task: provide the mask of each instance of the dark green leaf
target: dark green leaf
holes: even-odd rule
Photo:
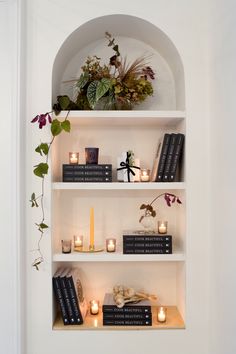
[[[77,87],[81,89],[86,85],[89,79],[89,75],[88,72],[83,73],[81,74],[79,79],[76,84]]]
[[[35,200],[35,193],[32,193],[31,198],[31,200]]]
[[[96,81],[91,82],[88,87],[87,92],[87,97],[89,104],[91,108],[94,108],[95,102],[96,104],[96,92],[97,86],[99,82],[100,81],[94,80]]]
[[[52,121],[51,128],[51,132],[53,136],[56,136],[60,134],[62,130],[61,124],[59,120],[55,119]]]
[[[41,229],[44,229],[49,228],[47,227],[49,226],[44,223],[40,223],[39,226]]]
[[[111,80],[107,78],[102,78],[101,81],[98,82],[96,89],[96,102],[102,97],[103,97],[106,92],[110,89],[111,85]]]
[[[117,54],[117,56],[120,56],[119,48],[118,45],[115,45],[113,48],[113,49]]]
[[[154,217],[156,216],[156,211],[153,210],[151,214],[153,218]]]
[[[71,126],[70,125],[70,121],[68,120],[63,120],[65,121],[61,122],[61,128],[66,132],[70,132]]]
[[[63,110],[67,110],[69,106],[70,102],[70,100],[68,96],[64,95],[65,96],[60,96],[58,99],[58,101],[62,109]]]
[[[45,156],[46,154],[47,156],[49,149],[49,147],[47,143],[42,143],[34,150],[39,153],[40,153],[41,157],[42,155],[43,152]]]
[[[36,166],[36,167],[33,171],[36,176],[43,178],[44,176],[44,175],[48,173],[48,167],[49,167],[47,163],[40,163],[40,164]]]
[[[145,209],[146,207],[145,203],[144,205],[143,203],[140,207],[140,209]]]

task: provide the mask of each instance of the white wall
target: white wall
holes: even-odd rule
[[[24,268],[24,264],[22,256],[25,245],[23,227],[25,214],[22,202],[24,193],[24,154],[22,150],[22,142],[21,138],[24,131],[24,121],[20,121],[22,110],[20,99],[23,100],[24,90],[24,81],[20,82],[21,75],[20,71],[21,65],[21,53],[20,49],[21,27],[20,11],[23,6],[23,0],[20,7],[19,1],[0,1],[0,41],[1,45],[0,64],[0,75],[1,79],[0,92],[1,110],[0,149],[1,153],[0,214],[0,219],[1,229],[0,236],[1,240],[0,255],[0,282],[1,286],[0,297],[1,306],[0,309],[0,324],[1,352],[7,354],[12,354],[23,353],[24,341],[24,305],[25,299],[22,295],[24,290],[24,273],[19,272]],[[21,42],[23,50],[23,39]]]
[[[210,113],[211,135],[211,167],[210,171],[211,197],[211,291],[211,317],[210,330],[211,334],[210,353],[219,354],[234,354],[236,350],[235,330],[236,326],[236,308],[235,303],[236,295],[235,256],[236,238],[235,209],[236,191],[235,187],[236,175],[236,141],[235,137],[236,127],[236,107],[235,103],[236,93],[236,43],[235,38],[236,4],[234,0],[220,1],[212,1],[209,19],[210,36],[209,41]]]
[[[208,220],[206,216],[208,211],[207,180],[207,147],[208,130],[207,117],[206,28],[207,14],[205,0],[194,1],[180,0],[176,2],[169,0],[155,0],[143,2],[121,0],[117,2],[99,1],[80,2],[73,0],[69,2],[41,0],[42,1],[28,0],[28,39],[27,66],[28,70],[27,93],[27,123],[35,114],[48,110],[51,103],[51,70],[56,53],[67,36],[82,23],[95,17],[113,13],[125,13],[143,18],[155,24],[169,36],[178,49],[182,58],[185,71],[186,82],[187,136],[188,134],[187,175],[188,191],[187,202],[191,209],[188,214],[187,275],[187,329],[182,331],[146,331],[142,332],[128,331],[111,332],[69,331],[52,332],[51,327],[51,313],[50,240],[46,236],[43,242],[43,249],[46,260],[40,272],[35,272],[30,266],[33,257],[29,251],[35,247],[35,235],[34,228],[35,214],[27,210],[28,251],[27,270],[28,275],[27,312],[27,354],[42,354],[72,352],[79,350],[85,354],[95,352],[99,354],[127,352],[131,354],[154,353],[158,350],[163,354],[207,354],[208,304],[208,268],[209,248],[205,246],[208,235]],[[28,123],[27,134],[27,196],[38,186],[32,177],[31,168],[35,161],[31,152],[40,139],[35,129]],[[46,195],[50,195],[48,188]]]

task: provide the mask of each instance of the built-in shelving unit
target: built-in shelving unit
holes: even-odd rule
[[[158,80],[154,85],[154,95],[144,103],[130,111],[81,111],[61,112],[58,119],[63,119],[68,115],[72,128],[70,134],[62,133],[55,140],[51,157],[52,177],[52,275],[59,266],[77,266],[81,271],[81,279],[87,300],[95,298],[102,303],[104,294],[117,284],[122,284],[157,294],[159,302],[167,307],[167,323],[159,324],[156,319],[156,307],[153,307],[153,325],[149,327],[111,327],[103,326],[101,313],[97,316],[88,315],[81,326],[64,326],[54,307],[52,316],[53,330],[116,330],[181,329],[185,328],[184,321],[185,317],[186,241],[186,214],[185,195],[187,191],[184,161],[178,182],[170,183],[143,182],[127,183],[118,182],[116,176],[117,158],[124,151],[133,150],[136,157],[139,157],[143,168],[152,168],[158,143],[165,133],[186,133],[185,91],[184,86],[184,72],[181,60],[175,47],[166,35],[156,27],[140,19],[129,16],[113,15],[102,20],[96,19],[81,27],[70,36],[59,52],[54,64],[52,83],[53,101],[60,93],[66,94],[63,82],[72,77],[78,77],[78,69],[94,47],[99,57],[104,57],[104,52],[100,51],[101,39],[108,26],[111,32],[116,35],[116,22],[122,21],[123,26],[119,26],[119,42],[123,48],[131,48],[131,52],[137,57],[144,52],[154,52],[150,66],[157,68]],[[168,233],[173,236],[173,254],[161,255],[122,255],[122,234],[123,230],[140,228],[139,219],[141,212],[139,208],[142,203],[149,202],[164,191],[177,194],[184,203],[179,207],[174,205],[169,209],[161,199],[156,205],[158,218],[168,220]],[[84,149],[88,146],[99,146],[99,163],[110,163],[113,167],[113,183],[62,183],[62,164],[68,163],[68,151],[77,151],[80,155],[80,163],[84,163]],[[67,254],[61,254],[61,239],[72,239],[74,234],[83,234],[88,243],[89,231],[89,210],[92,205],[95,211],[95,243],[104,247],[106,237],[116,237],[119,248],[117,252],[110,254],[104,251],[95,254],[74,252]]]

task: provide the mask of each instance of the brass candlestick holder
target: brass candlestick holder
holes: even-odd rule
[[[75,246],[74,251],[82,253],[95,253],[104,251],[104,248],[98,246],[92,245],[88,245],[90,246],[76,247]]]

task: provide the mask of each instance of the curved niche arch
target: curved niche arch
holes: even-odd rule
[[[57,54],[53,65],[52,82],[52,98],[54,103],[57,95],[67,94],[73,99],[73,84],[64,82],[80,77],[81,67],[84,63],[88,55],[92,56],[95,55],[101,57],[104,63],[108,63],[110,58],[114,53],[111,48],[107,47],[107,41],[105,38],[105,31],[109,31],[116,39],[123,57],[127,56],[127,62],[131,61],[144,54],[150,57],[149,62],[156,74],[156,78],[153,82],[154,91],[154,95],[141,104],[136,106],[136,109],[149,110],[185,110],[185,104],[184,71],[182,61],[178,52],[173,43],[166,34],[153,24],[143,19],[129,15],[117,14],[95,18],[85,23],[79,27],[65,40]]]

